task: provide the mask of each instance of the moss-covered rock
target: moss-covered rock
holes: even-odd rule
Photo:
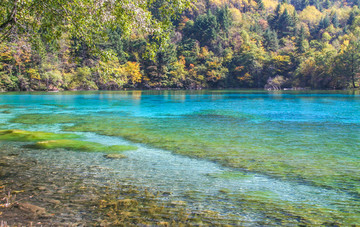
[[[13,129],[11,130],[0,130],[0,140],[14,141],[27,142],[37,141],[52,140],[65,139],[69,139],[80,138],[80,136],[75,134],[59,134],[46,132],[36,131],[28,131]]]
[[[74,140],[68,140],[64,139],[66,140],[54,140],[42,141],[35,143],[37,144],[29,145],[28,147],[39,149],[52,149],[61,148],[65,149],[78,151],[93,152],[104,152],[108,153],[121,152],[129,150],[134,150],[138,148],[134,146],[120,145],[106,146],[98,143],[86,141]]]

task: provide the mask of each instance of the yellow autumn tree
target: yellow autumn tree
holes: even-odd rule
[[[323,14],[314,6],[307,6],[299,15],[299,19],[303,22],[310,25],[312,27],[318,24],[321,19],[323,16]]]
[[[143,76],[140,70],[140,66],[139,63],[135,62],[130,62],[130,61],[122,65],[123,71],[125,74],[127,82],[127,84],[131,86],[135,86],[136,84],[141,82]]]

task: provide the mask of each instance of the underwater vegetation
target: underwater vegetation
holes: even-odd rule
[[[197,114],[157,118],[157,117],[91,116],[84,117],[80,115],[64,114],[55,114],[49,115],[41,114],[21,115],[11,121],[26,124],[42,124],[73,123],[74,125],[64,125],[63,130],[71,132],[92,132],[109,136],[119,136],[134,142],[146,144],[182,155],[214,161],[235,170],[209,176],[218,178],[233,179],[252,177],[251,173],[259,173],[278,178],[347,192],[354,196],[354,201],[349,201],[344,210],[281,200],[270,192],[255,191],[244,194],[235,193],[225,189],[221,190],[221,194],[238,205],[245,212],[263,212],[260,225],[351,225],[360,223],[359,211],[360,179],[359,157],[360,143],[359,136],[355,133],[360,131],[360,127],[356,124],[341,125],[333,122],[317,123],[289,122],[271,122],[261,117],[239,116],[230,112],[218,112],[206,111]],[[117,222],[118,215],[122,215],[121,204],[112,201],[110,205],[103,204],[103,209],[113,213],[115,218],[111,221]],[[130,212],[129,219],[136,220],[132,210],[135,203],[125,212]],[[249,174],[238,173],[236,169],[246,170]],[[189,124],[193,127],[183,127]],[[196,199],[196,194],[190,198]]]
[[[358,161],[360,153],[355,151],[360,150],[360,138],[356,133],[360,128],[357,124],[347,124],[346,135],[338,128],[345,126],[334,123],[316,124],[293,122],[288,123],[263,121],[259,123],[246,121],[243,116],[238,118],[228,112],[219,118],[220,111],[214,116],[213,112],[206,111],[199,114],[167,118],[120,117],[116,116],[106,117],[89,116],[85,118],[81,115],[61,114],[46,115],[42,114],[21,115],[11,121],[28,124],[35,124],[75,123],[73,126],[64,126],[64,131],[85,132],[94,132],[102,135],[113,136],[119,136],[134,142],[146,144],[159,148],[168,150],[178,154],[214,161],[226,166],[276,177],[310,184],[323,187],[343,190],[359,195],[360,169]],[[332,136],[329,136],[328,131],[332,131]],[[184,125],[191,125],[194,127],[184,127]],[[258,116],[251,119],[259,120]]]
[[[308,183],[319,186],[344,190],[358,194],[358,183],[360,179],[360,171],[359,164],[354,157],[360,157],[359,152],[347,153],[343,150],[345,145],[333,140],[323,144],[321,140],[317,142],[312,139],[312,132],[306,135],[309,131],[306,125],[299,125],[305,134],[301,135],[280,133],[260,124],[255,132],[239,132],[243,127],[235,121],[228,119],[221,122],[223,129],[212,128],[208,127],[213,119],[205,117],[193,123],[193,118],[184,117],[180,119],[155,118],[151,119],[137,118],[113,118],[97,120],[93,118],[83,122],[79,122],[72,126],[63,127],[67,131],[76,131],[93,132],[104,135],[113,136],[120,136],[131,141],[151,145],[158,148],[169,150],[182,155],[215,161],[225,166],[242,169],[247,171],[260,173],[285,179]],[[286,146],[285,140],[297,140],[295,144]],[[184,124],[198,126],[193,129],[183,127]],[[259,136],[264,136],[265,140],[256,141]],[[274,138],[265,137],[269,132]],[[273,127],[282,126],[275,122]],[[231,136],[221,136],[226,133]],[[360,148],[358,143],[356,146]]]
[[[98,143],[86,141],[74,140],[49,140],[47,141],[41,141],[31,145],[26,146],[28,147],[38,149],[55,149],[60,148],[77,151],[92,152],[101,152],[108,153],[121,152],[129,150],[135,150],[138,148],[134,146],[124,145],[118,145],[106,146]]]
[[[34,124],[53,124],[70,123],[74,123],[79,120],[80,120],[84,117],[80,116],[65,114],[56,114],[56,116],[51,115],[47,114],[25,114],[21,115],[16,118],[10,120],[10,123]]]
[[[51,140],[68,139],[72,139],[79,138],[80,136],[73,134],[60,134],[45,132],[32,131],[28,131],[13,129],[11,130],[0,130],[0,140],[13,141],[29,142],[38,141]]]
[[[192,210],[187,207],[187,203],[184,201],[161,200],[161,196],[159,192],[145,189],[144,191],[133,186],[120,186],[119,184],[117,191],[104,191],[102,197],[93,204],[98,208],[98,212],[105,214],[106,219],[97,224],[104,226],[111,226],[115,225],[126,226],[138,225],[143,226],[213,226],[236,225],[241,225],[242,221],[238,219],[242,217],[236,217],[237,219],[221,215],[217,212],[209,210]]]
[[[229,179],[249,178],[253,177],[253,175],[244,173],[243,172],[235,171],[226,171],[219,173],[209,174],[210,177],[220,178]]]
[[[42,104],[40,105],[55,107],[61,108],[65,108],[69,106],[68,105],[54,104]]]
[[[5,109],[16,108],[14,106],[8,105],[0,105],[0,109]]]
[[[296,226],[300,225],[307,226],[331,226],[354,225],[358,224],[360,219],[360,214],[357,212],[359,209],[358,205],[354,205],[349,209],[353,208],[352,212],[342,211],[322,207],[315,205],[293,203],[279,199],[279,195],[266,191],[252,191],[254,192],[240,193],[230,193],[226,196],[238,205],[241,210],[250,212],[255,211],[264,213],[260,225],[271,225]]]
[[[256,226],[338,226],[347,226],[356,225],[359,223],[360,219],[359,207],[357,203],[353,203],[349,204],[348,210],[338,210],[320,206],[316,204],[311,204],[304,202],[297,202],[282,200],[281,195],[268,190],[258,191],[248,191],[244,192],[232,191],[224,187],[223,189],[219,190],[219,194],[214,196],[204,194],[198,191],[188,191],[184,192],[184,196],[191,201],[211,201],[213,200],[220,201],[230,205],[226,208],[233,213],[236,213],[243,217],[252,217],[256,213],[256,218],[245,225]]]
[[[34,144],[26,145],[26,147],[38,149],[55,149],[60,148],[77,151],[93,152],[116,153],[131,150],[135,150],[138,148],[136,146],[124,145],[116,145],[108,146],[93,142],[77,140],[73,140],[81,137],[79,135],[71,134],[60,134],[44,132],[19,130],[13,129],[15,130],[0,130],[0,140],[12,141],[27,142],[37,142]]]

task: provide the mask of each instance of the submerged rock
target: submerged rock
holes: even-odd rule
[[[46,214],[46,209],[29,203],[18,203],[18,205],[19,209],[30,213],[36,216],[40,216]]]
[[[108,154],[103,156],[108,159],[123,159],[128,157],[122,154]]]
[[[118,200],[118,204],[121,206],[127,206],[125,207],[131,206],[138,205],[138,201],[134,199],[125,199],[121,200]]]

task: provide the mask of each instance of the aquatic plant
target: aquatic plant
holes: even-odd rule
[[[290,127],[302,128],[302,134],[295,134],[291,132],[288,124],[285,129],[280,123],[274,122],[269,125],[257,124],[255,130],[249,131],[248,126],[236,120],[225,119],[216,124],[211,124],[219,118],[206,117],[202,118],[188,116],[179,118],[142,118],[138,117],[128,118],[103,118],[99,119],[93,118],[78,122],[73,126],[63,127],[67,131],[76,131],[93,132],[104,135],[113,136],[120,136],[133,142],[149,144],[155,147],[172,151],[179,154],[215,161],[223,165],[251,172],[255,172],[303,183],[324,187],[344,190],[358,194],[357,186],[360,179],[360,170],[355,159],[348,156],[359,156],[359,153],[344,153],[344,149],[339,153],[335,148],[341,149],[343,145],[337,143],[339,141],[329,140],[323,144],[313,138],[313,134],[318,132],[313,132],[309,130],[307,125],[298,124]],[[228,130],[223,131],[213,127],[220,125]],[[267,138],[266,143],[256,139],[259,137]],[[279,131],[276,127],[283,127],[287,134]],[[295,145],[287,145],[292,139],[296,141]],[[196,125],[196,128],[182,127],[185,125]],[[336,128],[335,124],[327,126]],[[323,130],[324,138],[326,130]],[[342,167],[346,164],[347,169]],[[315,127],[326,127],[319,125]],[[314,144],[317,145],[314,151]]]
[[[35,144],[30,145],[26,146],[29,147],[39,149],[54,149],[61,148],[65,149],[78,151],[93,152],[103,152],[108,153],[121,152],[129,150],[135,150],[138,148],[134,146],[124,145],[120,145],[106,146],[98,143],[86,141],[74,140],[64,140],[60,139],[62,140],[56,140],[40,141]]]
[[[41,105],[53,107],[64,108],[68,107],[68,105],[56,104],[41,104]]]
[[[360,169],[358,165],[359,152],[352,152],[359,149],[360,140],[355,132],[360,130],[359,125],[349,124],[348,134],[344,135],[339,128],[344,126],[333,122],[325,123],[306,123],[292,122],[288,123],[261,121],[259,117],[239,116],[229,111],[205,111],[194,115],[177,116],[157,118],[106,116],[92,116],[85,118],[79,115],[63,114],[47,115],[43,114],[21,115],[12,122],[49,124],[54,123],[74,123],[74,126],[64,126],[65,131],[75,131],[94,132],[99,134],[111,136],[119,136],[134,142],[148,144],[154,147],[169,150],[178,154],[215,161],[223,165],[250,172],[259,173],[279,178],[317,186],[347,191],[360,196],[358,183],[360,179]],[[333,135],[329,138],[328,131],[332,131]],[[197,127],[184,127],[184,125],[193,125]],[[245,121],[242,119],[255,119]]]
[[[0,105],[0,109],[5,109],[16,108],[14,106],[8,105]]]
[[[234,179],[249,178],[253,177],[253,175],[238,171],[224,171],[224,172],[209,174],[210,177],[220,178],[229,179]]]
[[[130,186],[118,185],[116,192],[108,189],[104,191],[102,196],[93,204],[98,208],[98,212],[106,215],[104,220],[101,220],[100,225],[121,225],[125,226],[130,225],[168,226],[183,226],[204,225],[210,226],[236,225],[240,219],[234,220],[225,216],[222,216],[217,212],[209,210],[191,210],[184,201],[162,200],[159,192],[147,189],[143,190],[139,189],[134,186]]]
[[[249,212],[260,212],[264,214],[259,223],[261,225],[280,225],[291,226],[295,225],[297,226],[301,225],[310,226],[349,226],[358,224],[360,219],[360,215],[357,211],[358,207],[356,203],[348,205],[354,209],[350,212],[331,209],[322,207],[316,204],[311,204],[299,202],[292,202],[283,200],[277,195],[269,191],[251,191],[253,192],[239,193],[228,193],[224,196],[233,201],[238,205],[237,209],[243,210]]]
[[[33,124],[51,124],[70,123],[74,123],[81,119],[82,117],[81,116],[65,114],[51,114],[53,115],[45,114],[22,114],[24,115],[20,115],[15,118],[10,120],[11,123]]]
[[[75,134],[59,134],[46,132],[34,131],[27,131],[21,130],[14,129],[10,130],[0,130],[0,140],[15,141],[27,142],[36,141],[50,140],[67,139],[80,138],[80,136]]]

